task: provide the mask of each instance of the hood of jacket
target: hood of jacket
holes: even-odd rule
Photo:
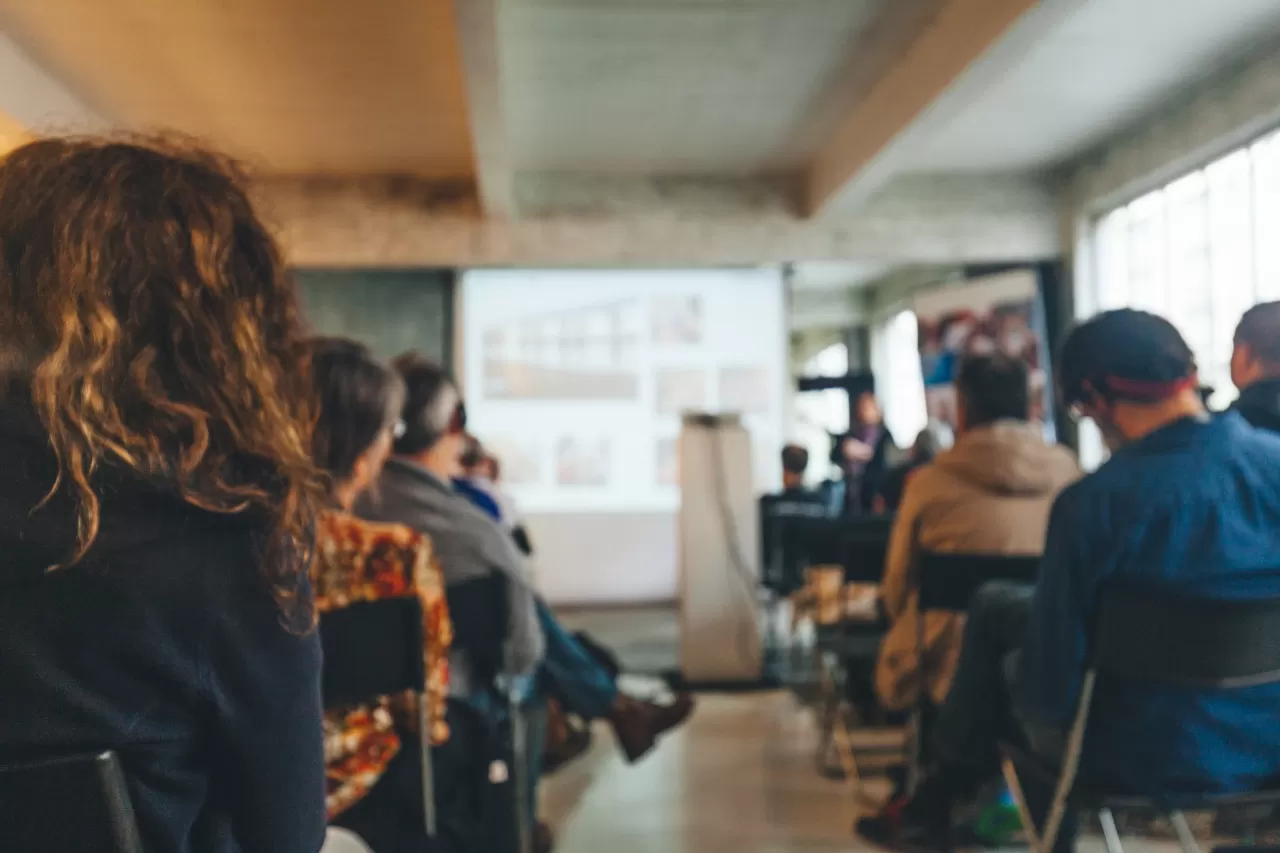
[[[0,556],[0,586],[38,580],[52,567],[65,564],[75,552],[77,505],[70,488],[62,487],[49,500],[45,500],[57,478],[58,467],[42,426],[31,411],[0,400]],[[183,532],[196,532],[221,526],[239,527],[249,523],[248,514],[232,516],[210,513],[186,503],[175,491],[151,484],[125,471],[101,470],[92,481],[100,502],[99,531],[84,563],[110,558],[112,553],[147,547],[150,543]]]
[[[1000,421],[968,431],[960,436],[953,447],[935,458],[934,463],[937,467],[983,490],[994,494],[1014,496],[1036,496],[1054,492],[1079,475],[1079,467],[1075,457],[1063,447],[1046,443],[1039,425],[1015,421]]]

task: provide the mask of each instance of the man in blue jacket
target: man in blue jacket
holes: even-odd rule
[[[1052,509],[1039,581],[1034,588],[989,584],[973,600],[956,678],[935,727],[938,766],[931,768],[913,798],[895,803],[880,816],[859,822],[859,830],[874,840],[895,844],[944,830],[952,804],[994,773],[999,741],[1025,739],[1040,753],[1059,754],[1076,708],[1100,587],[1114,578],[1138,579],[1209,598],[1280,598],[1280,437],[1253,428],[1235,411],[1211,419],[1200,399],[1193,353],[1172,325],[1151,313],[1125,310],[1103,313],[1072,330],[1059,358],[1059,385],[1064,404],[1097,424],[1113,456],[1096,472],[1063,491]],[[1179,688],[1099,683],[1082,758],[1081,777],[1134,793],[1249,790],[1280,774],[1280,685],[1265,685],[1218,693]],[[1056,849],[1071,850],[1075,827],[1065,821]],[[1034,809],[1049,799],[1028,791]]]

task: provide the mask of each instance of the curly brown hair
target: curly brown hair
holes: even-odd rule
[[[314,408],[307,349],[294,290],[276,245],[254,210],[235,165],[184,141],[169,139],[119,140],[87,137],[43,139],[24,145],[0,161],[0,373],[30,404],[44,425],[60,472],[48,495],[70,485],[78,502],[78,533],[64,566],[83,559],[98,534],[100,503],[92,482],[100,467],[120,468],[175,492],[192,505],[217,513],[259,512],[270,520],[271,533],[262,552],[262,572],[285,615],[311,617],[309,596],[302,595],[314,550],[314,525],[325,500],[324,482],[310,455]]]

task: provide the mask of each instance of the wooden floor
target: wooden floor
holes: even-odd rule
[[[787,691],[756,693],[702,695],[695,716],[635,767],[625,764],[606,727],[598,724],[592,752],[543,784],[540,813],[556,830],[559,853],[828,853],[875,850],[852,834],[852,827],[863,802],[881,800],[887,793],[886,781],[868,780],[859,797],[852,783],[827,780],[815,770],[817,733],[812,714]],[[673,667],[678,653],[678,627],[674,608],[643,608],[632,610],[569,611],[560,615],[572,630],[586,630],[615,649],[629,670],[656,671]],[[1170,842],[1125,838],[1126,853],[1173,853],[1178,847]],[[1091,834],[1082,838],[1077,848],[1088,853],[1105,850],[1100,839]],[[876,736],[859,731],[857,740]]]

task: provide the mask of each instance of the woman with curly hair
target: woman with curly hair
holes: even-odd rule
[[[313,390],[295,296],[276,246],[256,214],[235,170],[208,154],[171,142],[82,139],[41,139],[0,160],[0,695],[0,764],[111,748],[119,755],[146,849],[170,853],[315,853],[324,841],[325,801],[319,651],[310,583],[317,519],[328,498],[326,479],[312,461]]]

